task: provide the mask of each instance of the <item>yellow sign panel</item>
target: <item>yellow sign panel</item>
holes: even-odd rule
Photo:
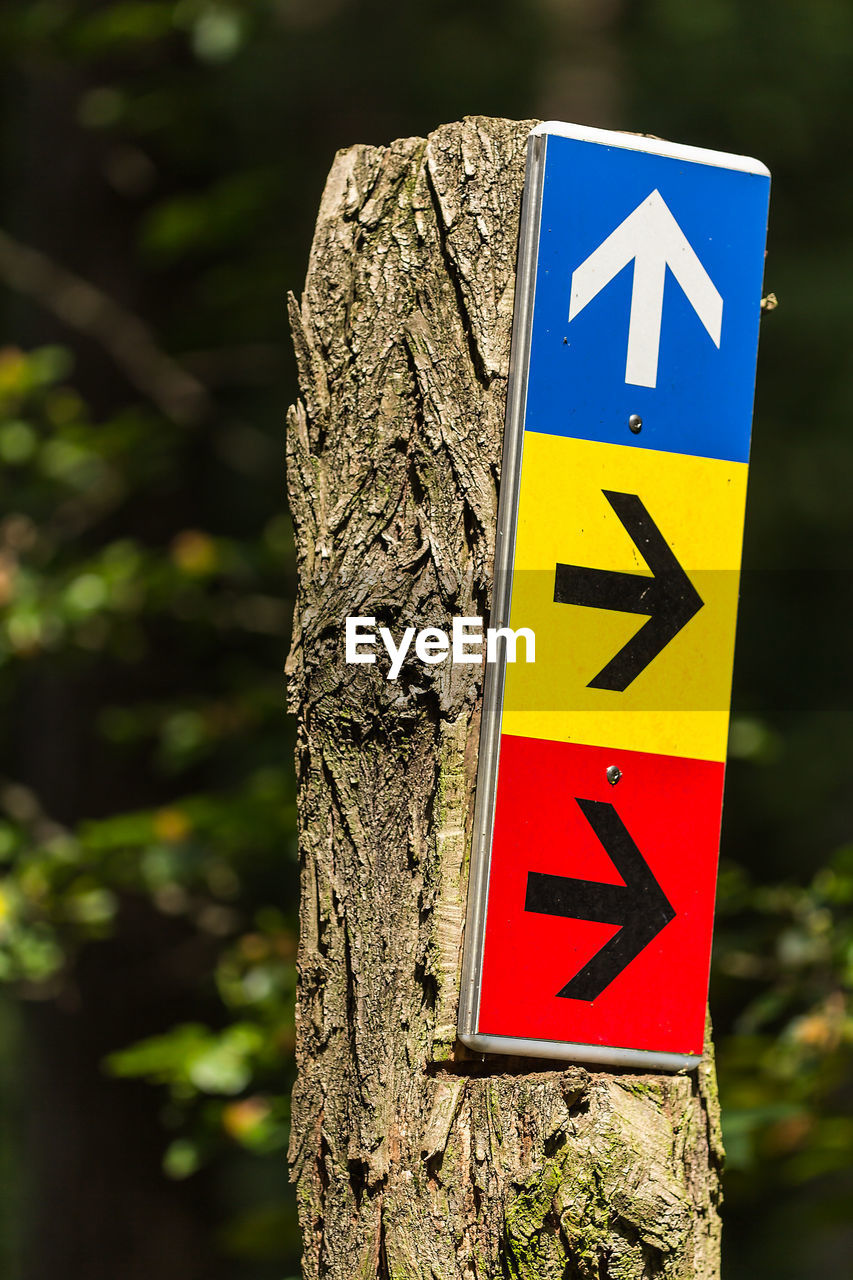
[[[530,627],[536,635],[535,663],[507,664],[502,733],[717,761],[725,761],[748,464],[530,432],[525,433],[512,592],[511,627]],[[626,651],[624,647],[646,626],[643,639]],[[648,612],[637,599],[647,594]]]

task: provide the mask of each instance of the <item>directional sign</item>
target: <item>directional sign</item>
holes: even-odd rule
[[[464,1042],[481,1051],[586,1059],[679,1070],[695,1064],[702,1054],[770,176],[758,161],[625,135],[548,123],[531,135],[519,262],[492,624],[534,629],[536,663],[499,666],[486,676],[459,1032]]]
[[[717,348],[720,347],[723,304],[722,297],[659,192],[655,189],[573,272],[571,282],[570,322],[630,261],[634,263],[632,292],[628,333],[625,383],[656,388],[666,273],[669,268]]]
[[[607,1047],[621,1049],[630,1064],[632,1049],[692,1056],[702,1053],[712,920],[723,781],[723,764],[577,744],[503,735],[479,1005],[480,1035],[526,1041],[513,1052],[540,1056],[538,1042],[557,1044],[545,1056],[592,1057],[581,1050],[566,1053],[559,1042],[591,1047],[593,1055],[608,1061]],[[607,770],[616,760],[622,775],[615,787],[607,781]],[[564,881],[548,906],[538,891]],[[593,804],[609,821],[590,822]],[[500,1051],[501,1046],[487,1043],[481,1051]]]
[[[602,492],[614,510],[651,571],[653,577],[610,570],[598,570],[559,563],[555,568],[554,602],[649,615],[647,622],[589,683],[588,687],[623,692],[647,667],[701,608],[703,602],[637,494]]]
[[[620,926],[618,932],[556,993],[558,997],[594,1001],[676,915],[612,803],[578,798],[577,803],[624,881],[621,885],[578,879],[538,872],[528,872],[525,911]]]

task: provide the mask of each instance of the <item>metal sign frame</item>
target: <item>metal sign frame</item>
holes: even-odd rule
[[[757,160],[644,137],[555,122],[544,122],[533,129],[529,141],[523,197],[495,556],[494,584],[490,626],[509,627],[510,617],[536,282],[548,138],[554,136],[770,177],[767,168]],[[478,1052],[597,1062],[628,1067],[676,1071],[694,1069],[702,1056],[481,1033],[478,1028],[486,923],[506,677],[506,647],[501,640],[498,661],[486,666],[458,1023],[458,1035],[463,1044]]]

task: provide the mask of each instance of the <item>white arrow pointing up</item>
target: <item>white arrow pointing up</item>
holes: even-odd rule
[[[720,345],[723,299],[658,190],[654,190],[589,256],[572,274],[569,322],[633,259],[634,269],[625,378],[626,383],[652,388],[656,387],[666,268],[669,268],[716,346]]]

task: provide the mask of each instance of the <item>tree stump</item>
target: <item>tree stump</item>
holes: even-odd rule
[[[291,707],[297,716],[301,883],[297,1052],[299,1075],[293,1098],[291,1156],[303,1232],[305,1280],[567,1280],[570,1276],[600,1280],[711,1280],[718,1275],[721,1146],[712,1059],[689,1077],[641,1074],[470,1054],[454,1044],[483,666],[404,664],[397,681],[386,680],[388,664],[346,665],[343,628],[348,615],[371,616],[398,636],[406,625],[450,627],[453,615],[488,616],[526,138],[533,123],[474,118],[383,147],[355,146],[337,154],[322,198],[302,302],[290,301],[301,396],[288,417],[289,494],[296,532],[299,586],[288,671]]]

